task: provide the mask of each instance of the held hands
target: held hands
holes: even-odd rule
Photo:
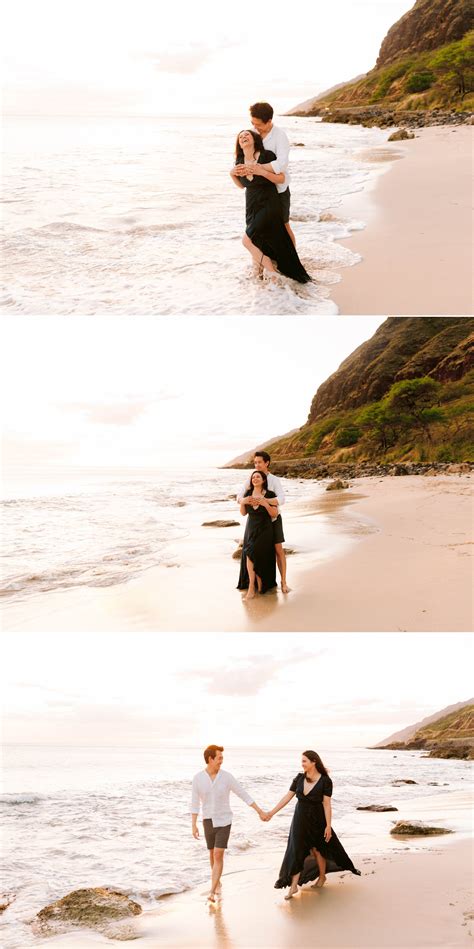
[[[238,177],[246,176],[251,174],[256,175],[262,174],[261,167],[257,162],[250,162],[248,163],[235,165],[232,171],[232,173]]]
[[[260,819],[264,822],[267,822],[271,820],[272,816],[273,816],[271,812],[265,812],[261,810],[260,809],[259,815]]]

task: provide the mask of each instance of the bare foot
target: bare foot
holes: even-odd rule
[[[254,588],[249,588],[247,593],[245,597],[244,598],[245,600],[249,600],[255,598],[256,593]]]
[[[320,876],[317,881],[314,885],[314,888],[322,888],[324,885],[326,881],[326,876]]]
[[[290,900],[297,892],[297,887],[293,888],[292,886],[287,894],[284,896],[285,900]]]

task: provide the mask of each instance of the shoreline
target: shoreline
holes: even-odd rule
[[[246,603],[236,589],[239,563],[231,557],[244,528],[195,528],[176,551],[180,555],[173,565],[154,567],[125,584],[103,588],[79,588],[39,594],[3,607],[3,629],[7,631],[139,631],[208,632],[415,632],[472,631],[470,548],[471,481],[469,475],[419,477],[408,475],[402,478],[380,477],[354,479],[350,489],[299,502],[283,512],[287,546],[296,550],[288,559],[290,594],[285,596],[278,590]]]
[[[388,143],[367,153],[364,160],[388,162],[377,175],[370,178],[362,191],[347,196],[339,207],[327,209],[345,219],[362,219],[365,223],[364,229],[353,231],[349,237],[336,241],[361,257],[361,261],[343,269],[340,282],[331,287],[330,296],[341,315],[363,315],[381,313],[392,315],[470,315],[472,310],[470,246],[471,240],[470,197],[470,164],[472,127],[460,125],[417,128],[415,140]]]
[[[282,843],[270,846],[256,868],[248,854],[227,856],[222,899],[216,907],[207,903],[208,884],[162,898],[156,908],[147,909],[132,923],[134,940],[145,949],[159,944],[169,949],[189,949],[191,931],[193,949],[271,949],[286,949],[289,945],[314,946],[317,932],[317,945],[324,949],[379,949],[383,947],[453,947],[470,945],[472,915],[470,903],[470,857],[473,843],[468,837],[470,796],[467,792],[452,792],[406,801],[397,814],[366,814],[357,821],[373,827],[373,818],[378,818],[387,845],[385,850],[370,849],[371,841],[366,841],[367,851],[355,853],[351,847],[351,834],[345,833],[342,840],[363,875],[357,878],[349,872],[330,874],[326,885],[321,891],[305,886],[292,901],[285,901],[282,892],[273,888],[281,857]],[[387,835],[392,819],[420,819],[453,827],[455,834],[440,837],[396,839]],[[59,949],[93,949],[110,943],[106,937],[83,930],[41,940],[37,945]]]

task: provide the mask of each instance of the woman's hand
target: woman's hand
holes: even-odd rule
[[[332,831],[330,826],[326,826],[324,833],[324,839],[327,844],[330,840],[332,835]]]

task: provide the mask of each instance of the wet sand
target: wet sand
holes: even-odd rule
[[[293,946],[327,949],[371,949],[411,947],[453,949],[471,944],[473,914],[470,894],[472,881],[472,841],[458,827],[469,827],[469,795],[456,792],[406,802],[398,814],[365,814],[362,819],[370,825],[373,818],[383,818],[386,852],[351,855],[362,874],[359,878],[349,873],[330,875],[323,889],[302,888],[294,899],[285,902],[283,892],[273,888],[281,858],[281,849],[273,845],[256,868],[251,857],[244,855],[227,858],[221,900],[217,907],[208,905],[206,885],[162,900],[158,909],[146,912],[133,924],[137,945],[146,949],[157,946],[180,949],[288,949]],[[452,836],[395,840],[389,837],[390,821],[398,818],[436,820],[455,831]],[[101,936],[77,933],[41,942],[45,949],[75,949],[91,949],[111,943]],[[350,838],[346,834],[343,842],[351,853]]]
[[[348,491],[327,494],[311,503],[287,505],[283,511],[287,545],[296,550],[288,559],[288,578],[292,593],[285,597],[279,589],[247,603],[236,589],[239,563],[231,555],[243,533],[242,528],[196,528],[178,549],[174,566],[153,568],[127,584],[104,588],[84,588],[40,594],[20,602],[3,603],[3,628],[7,631],[124,631],[129,630],[218,632],[279,631],[470,631],[472,627],[471,564],[472,539],[470,532],[472,512],[470,475],[425,477],[415,476],[355,479]]]
[[[331,289],[331,295],[341,314],[438,315],[471,314],[473,301],[471,250],[472,238],[471,195],[472,127],[441,126],[415,130],[415,139],[391,143],[364,156],[367,161],[373,161],[378,155],[384,162],[391,154],[394,160],[363,192],[349,196],[335,212],[342,217],[355,218],[367,222],[365,230],[357,231],[340,243],[363,257],[361,262],[343,270],[341,282]]]

